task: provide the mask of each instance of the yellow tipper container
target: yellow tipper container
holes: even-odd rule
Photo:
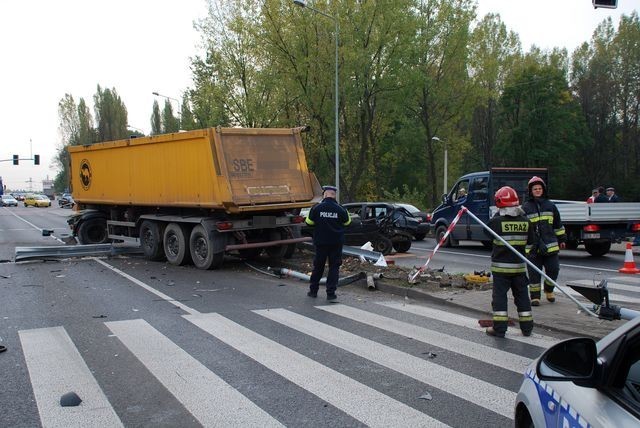
[[[257,129],[235,128],[209,128],[207,129],[99,143],[87,146],[72,146],[68,148],[71,159],[71,184],[75,202],[86,205],[115,205],[184,207],[214,209],[222,209],[228,212],[263,211],[271,206],[276,209],[308,206],[314,195],[313,183],[307,166],[300,135],[302,128]]]

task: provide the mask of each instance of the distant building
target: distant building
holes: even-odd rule
[[[49,199],[53,200],[55,199],[55,195],[53,183],[53,180],[49,180],[47,177],[47,179],[42,181],[43,189],[43,194],[49,197]]]

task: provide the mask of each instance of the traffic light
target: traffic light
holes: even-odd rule
[[[13,157],[13,165],[19,165],[19,155],[14,154]]]
[[[34,157],[34,165],[39,165],[40,163],[40,158],[39,154],[35,154]]]
[[[599,8],[597,7],[604,8],[608,8],[613,9],[617,8],[617,0],[592,0],[592,1],[594,8]]]

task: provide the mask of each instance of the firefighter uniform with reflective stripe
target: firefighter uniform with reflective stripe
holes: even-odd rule
[[[529,260],[540,269],[544,267],[546,275],[555,281],[559,273],[559,257],[560,243],[566,242],[566,232],[555,204],[546,198],[531,198],[521,206],[531,223],[534,233],[534,242],[528,245],[526,250]],[[540,299],[541,293],[540,281],[542,276],[533,269],[529,267],[530,293],[531,299]],[[545,293],[553,293],[554,285],[545,278],[544,287]]]
[[[526,264],[501,241],[494,238],[491,262],[491,269],[493,276],[492,307],[493,313],[493,328],[498,335],[504,335],[508,325],[508,291],[511,290],[517,308],[520,328],[525,335],[530,335],[533,328],[533,320],[527,287],[528,283]],[[524,256],[526,244],[533,239],[532,229],[529,221],[522,215],[513,216],[496,214],[487,225],[495,232]],[[523,213],[519,208],[515,208],[519,213]]]
[[[339,274],[339,269],[342,262],[342,248],[344,241],[344,228],[351,223],[351,219],[347,211],[333,197],[325,197],[322,202],[311,209],[305,221],[308,225],[314,227],[313,240],[315,248],[314,266],[310,281],[310,293],[317,294],[320,280],[324,271],[325,264],[328,259],[329,267],[327,276],[326,287],[327,297],[335,296]]]

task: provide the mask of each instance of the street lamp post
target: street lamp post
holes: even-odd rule
[[[444,143],[444,167],[443,188],[443,194],[446,194],[448,190],[447,182],[448,154],[447,142],[443,140],[442,140],[436,136],[435,135],[432,139],[432,140],[442,142]]]
[[[334,109],[335,119],[334,117],[335,125],[335,185],[337,189],[336,196],[338,202],[340,199],[340,165],[339,142],[339,103],[338,80],[339,65],[338,61],[339,29],[339,23],[337,17],[323,12],[308,5],[306,0],[293,0],[293,3],[304,8],[308,8],[314,12],[333,20],[335,24],[335,30],[334,34],[335,44],[335,105]]]
[[[177,114],[179,119],[181,119],[181,101],[176,98],[164,95],[155,91],[151,93],[153,94],[151,95],[162,97],[166,99],[175,101],[177,103],[178,107],[176,111]]]

